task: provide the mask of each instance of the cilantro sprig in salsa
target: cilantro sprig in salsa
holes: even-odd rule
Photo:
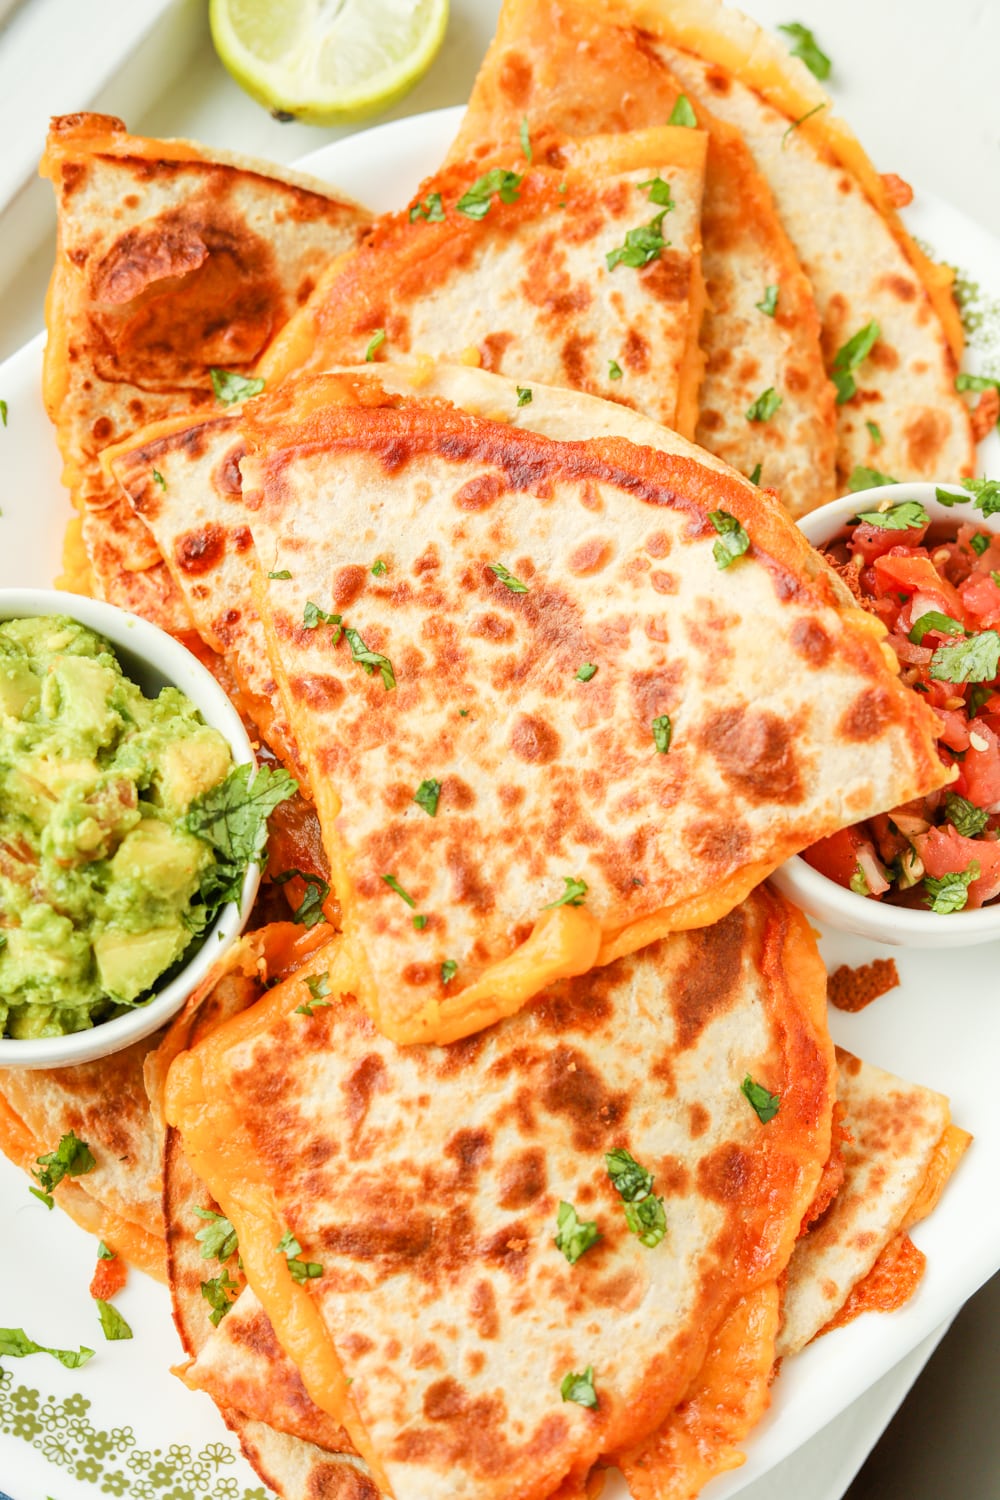
[[[911,500],[860,513],[847,538],[828,549],[828,557],[847,580],[863,605],[882,620],[900,665],[901,677],[940,717],[938,750],[943,763],[955,768],[955,779],[948,787],[823,839],[803,855],[819,871],[860,895],[944,914],[979,907],[1000,897],[1000,536],[976,523],[1000,509],[1000,485],[990,480],[967,480],[958,487],[938,491],[938,500],[956,512],[953,526],[940,539],[923,504]]]

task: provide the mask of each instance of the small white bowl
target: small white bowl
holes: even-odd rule
[[[946,914],[901,907],[855,894],[813,868],[798,855],[784,863],[771,878],[782,893],[808,914],[836,928],[893,946],[923,948],[961,947],[1000,939],[1000,904]],[[933,523],[944,522],[956,527],[969,520],[985,531],[1000,532],[1000,514],[986,517],[972,506],[972,496],[953,482],[936,484],[914,482],[870,489],[836,499],[801,519],[798,525],[809,541],[818,548],[836,540],[861,511],[875,510],[889,501],[894,504],[913,499],[923,504]],[[943,506],[934,493],[940,488],[961,498],[954,507]]]
[[[255,762],[252,747],[238,714],[209,671],[178,641],[152,624],[120,608],[85,597],[52,590],[30,589],[0,589],[0,620],[63,615],[100,634],[112,643],[125,673],[151,696],[167,685],[178,687],[194,704],[207,724],[218,730],[228,742],[236,765]],[[121,1016],[64,1036],[29,1039],[0,1038],[0,1067],[48,1068],[70,1066],[107,1056],[146,1037],[168,1022],[239,934],[248,918],[260,880],[260,867],[251,864],[244,879],[240,902],[226,905],[205,934],[202,943],[182,969],[150,999]]]

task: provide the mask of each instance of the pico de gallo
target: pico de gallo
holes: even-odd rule
[[[849,531],[824,551],[859,603],[883,620],[904,681],[939,715],[938,751],[944,763],[957,769],[956,779],[947,787],[823,839],[803,853],[808,864],[861,896],[945,914],[984,906],[1000,894],[1000,535],[975,523],[980,517],[932,526],[927,510],[920,502],[907,501],[860,513]],[[937,489],[937,498],[947,507],[973,503],[982,516],[1000,513],[1000,481],[968,480],[961,491]]]

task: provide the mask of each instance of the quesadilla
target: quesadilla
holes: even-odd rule
[[[459,134],[448,157],[452,163],[492,156],[517,144],[524,121],[533,139],[554,132],[576,137],[649,127],[676,114],[706,131],[709,140],[702,221],[702,264],[707,296],[699,341],[706,359],[695,434],[698,443],[774,490],[796,517],[833,498],[835,491],[835,422],[832,390],[823,363],[818,319],[811,290],[772,203],[770,192],[739,132],[698,103],[695,109],[682,95],[682,87],[624,9],[596,0],[507,0],[501,10],[496,37],[480,69]],[[766,421],[748,421],[747,412],[768,388],[781,396],[781,405]]]
[[[969,415],[954,385],[962,343],[961,324],[949,291],[953,272],[930,262],[907,235],[882,181],[845,123],[832,115],[832,102],[808,71],[756,23],[717,0],[618,0],[617,12],[648,31],[650,44],[695,102],[741,132],[771,190],[779,215],[814,291],[822,325],[825,357],[838,389],[838,474],[845,485],[856,466],[871,467],[898,480],[934,479],[944,473],[972,474],[975,448]]]
[[[65,463],[64,478],[80,516],[90,574],[71,555],[68,568],[70,586],[97,593],[175,631],[191,630],[191,621],[150,536],[96,462],[102,449],[158,417],[217,407],[210,371],[247,377],[276,332],[307,297],[328,263],[355,245],[369,220],[366,212],[313,179],[183,141],[155,141],[129,135],[121,121],[106,115],[76,114],[54,119],[41,169],[54,182],[58,211],[58,249],[47,305],[44,396]],[[242,388],[229,379],[227,398]]]
[[[381,218],[359,253],[329,278],[275,344],[260,368],[269,382],[293,369],[314,369],[415,353],[470,362],[528,383],[563,385],[622,402],[691,437],[703,362],[697,340],[704,302],[700,268],[700,225],[706,139],[701,131],[664,127],[575,141],[553,138],[538,144],[538,160],[528,164],[517,150],[491,165],[455,163],[424,183],[410,211]]]
[[[270,575],[257,577],[272,663],[313,788],[346,936],[340,976],[385,1032],[400,1041],[453,1040],[516,1008],[551,980],[606,962],[669,931],[710,922],[732,907],[778,863],[826,829],[857,819],[859,807],[898,804],[897,787],[940,786],[948,776],[934,750],[935,718],[886,666],[878,624],[854,606],[796,529],[752,485],[668,434],[671,451],[656,451],[613,438],[561,443],[429,401],[383,395],[347,376],[302,376],[245,407],[244,501],[256,551]]]
[[[825,1019],[823,970],[804,918],[763,888],[715,928],[671,937],[591,975],[556,985],[521,1013],[454,1047],[395,1048],[351,999],[335,1000],[335,942],[259,1003],[176,1058],[166,1083],[166,1116],[181,1134],[185,1157],[236,1231],[245,1275],[317,1407],[345,1425],[379,1484],[401,1499],[439,1493],[444,1473],[454,1494],[544,1496],[577,1492],[591,1467],[652,1436],[692,1383],[718,1330],[740,1300],[778,1282],[819,1183],[830,1149],[834,1070]],[[771,1111],[751,1103],[752,1081],[764,1087]],[[326,977],[332,1004],[314,1003]],[[569,1377],[584,1389],[567,1397]]]

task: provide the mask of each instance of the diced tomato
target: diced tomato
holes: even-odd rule
[[[802,857],[822,874],[848,888],[858,866],[858,850],[870,842],[859,827],[848,827],[818,841],[802,853]]]
[[[953,750],[961,752],[967,750],[969,745],[968,730],[968,724],[964,713],[960,711],[938,708],[937,712],[944,725],[938,736],[941,743]]]
[[[866,565],[897,547],[910,548],[921,546],[928,528],[911,528],[904,530],[893,530],[860,522],[854,529],[849,545],[853,556],[861,556]]]
[[[919,593],[928,595],[938,603],[928,606],[940,608],[943,612],[961,620],[962,600],[954,586],[941,576],[928,556],[909,553],[895,546],[890,553],[877,557],[873,566],[879,588],[884,593]]]
[[[951,825],[930,829],[926,834],[918,836],[913,840],[928,875],[936,879],[946,874],[965,871],[974,859],[979,864],[980,876],[969,885],[968,908],[977,908],[1000,893],[1000,842],[983,839],[974,839],[963,836]]]
[[[1000,624],[1000,590],[990,574],[974,573],[968,577],[959,590],[964,608],[972,617],[972,623],[981,628],[991,628]]]
[[[878,856],[884,865],[891,865],[897,856],[910,847],[908,839],[890,826],[890,814],[881,814],[870,819],[868,825],[870,829]]]
[[[128,1272],[127,1264],[114,1252],[110,1258],[98,1258],[90,1286],[90,1294],[93,1298],[108,1302],[123,1289],[126,1284]]]
[[[987,808],[1000,801],[1000,742],[995,732],[979,717],[969,723],[969,748],[962,763],[961,772],[965,788],[964,795],[978,807]],[[985,741],[985,750],[979,747]]]

